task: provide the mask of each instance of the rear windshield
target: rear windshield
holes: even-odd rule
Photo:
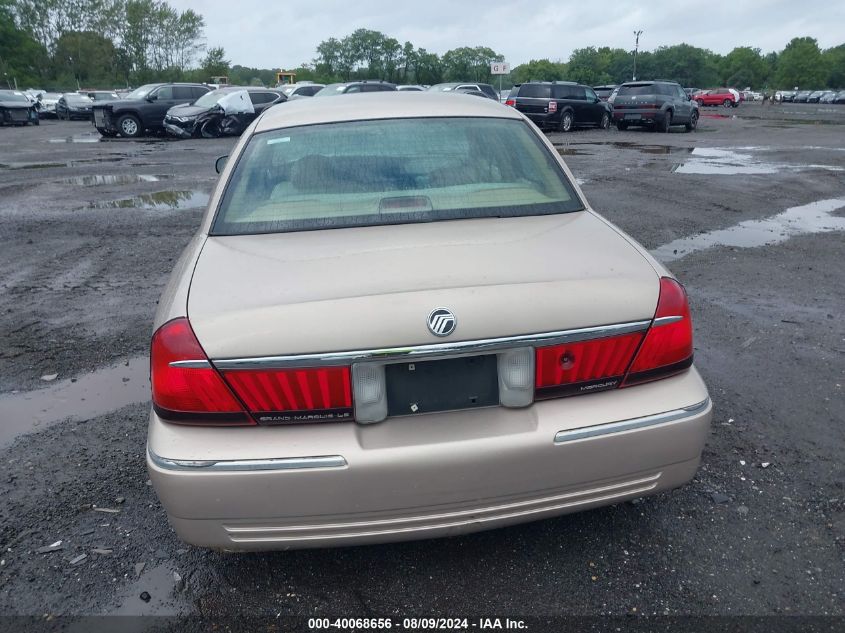
[[[600,97],[608,97],[613,92],[614,88],[610,86],[606,88],[602,87],[592,89]]]
[[[551,98],[551,86],[547,84],[523,84],[520,88],[519,97],[534,98]]]
[[[653,84],[643,84],[639,85],[624,85],[619,87],[617,94],[618,96],[639,95],[648,95],[659,94],[655,85]]]
[[[524,120],[456,117],[357,121],[288,128],[254,135],[241,156],[229,181],[211,231],[215,235],[283,232],[456,219],[566,213],[583,208],[560,166]]]

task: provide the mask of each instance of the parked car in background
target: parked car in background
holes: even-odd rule
[[[427,89],[420,85],[397,85],[397,91],[424,91]]]
[[[813,91],[806,90],[802,90],[804,91],[799,91],[795,94],[793,98],[793,102],[800,103],[806,103]]]
[[[600,86],[593,86],[593,90],[599,98],[603,101],[607,101],[613,92],[617,87],[617,85],[602,85]]]
[[[531,82],[514,86],[505,104],[513,107],[522,112],[541,128],[547,129],[551,128],[564,132],[570,132],[574,127],[590,126],[605,129],[609,127],[612,116],[612,106],[601,100],[591,87],[573,82]]]
[[[817,90],[819,91],[814,91],[809,94],[807,98],[807,103],[818,103],[820,99],[823,95],[825,91],[821,90]]]
[[[296,84],[283,84],[275,88],[281,91],[287,99],[302,97],[312,97],[326,85],[315,83],[298,83]]]
[[[432,85],[428,90],[434,92],[465,91],[475,90],[483,93],[490,98],[499,101],[499,97],[497,92],[491,84],[472,82],[450,82]]]
[[[738,93],[728,88],[719,88],[699,91],[691,97],[700,106],[712,106],[735,107],[739,105]]]
[[[617,127],[621,132],[631,126],[646,126],[660,132],[669,132],[673,125],[684,125],[688,132],[696,129],[699,116],[699,104],[687,95],[678,83],[665,81],[641,81],[622,84],[619,88],[613,106],[613,117]]]
[[[23,92],[14,90],[0,90],[0,126],[5,125],[19,125],[24,126],[30,123],[34,125],[40,125],[37,103],[33,103]]]
[[[54,118],[57,116],[56,109],[57,104],[62,95],[58,93],[43,92],[38,95],[37,99],[40,105],[38,112],[41,118]]]
[[[90,97],[76,93],[64,93],[57,102],[56,107],[56,115],[58,119],[67,120],[81,119],[82,120],[91,119],[92,115],[92,107],[94,102]]]
[[[845,90],[837,92],[833,100],[833,103],[838,104],[840,104],[845,103]]]
[[[207,93],[193,103],[175,106],[167,111],[163,123],[168,134],[180,138],[202,137],[209,138],[224,136],[240,135],[253,120],[271,106],[288,100],[282,89],[227,86]]]
[[[684,90],[687,95],[690,96],[694,95],[694,94],[703,91],[699,88],[689,87],[684,88]]]
[[[98,103],[93,107],[94,125],[103,136],[122,136],[132,138],[141,136],[148,132],[163,132],[163,120],[168,110],[177,105],[193,102],[211,90],[208,86],[201,84],[179,83],[158,83],[144,85],[134,90],[122,99]]]
[[[521,113],[489,100],[408,91],[399,95],[367,94],[337,102],[296,100],[267,112],[232,151],[195,236],[179,260],[158,304],[150,350],[152,397],[145,454],[149,478],[179,538],[194,545],[228,551],[344,546],[449,536],[525,522],[658,494],[686,484],[696,475],[713,416],[707,388],[693,364],[693,326],[685,288],[639,244],[588,207],[561,156]]]
[[[819,103],[833,103],[837,93],[831,90],[823,91],[823,93],[819,99]]]
[[[95,102],[109,101],[113,101],[118,100],[121,98],[116,92],[112,91],[90,91],[85,94]]]
[[[323,88],[314,95],[316,97],[338,96],[348,94],[397,91],[396,85],[382,80],[363,80],[329,84]]]
[[[790,91],[786,90],[787,91],[777,91],[775,94],[775,100],[782,102],[792,102],[796,93],[794,91]]]

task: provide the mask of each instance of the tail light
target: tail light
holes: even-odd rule
[[[581,342],[536,348],[535,400],[539,400],[625,387],[666,377],[682,372],[691,366],[693,358],[692,327],[686,292],[676,280],[663,277],[660,281],[660,290],[657,308],[651,326],[645,334],[641,332]]]
[[[505,105],[508,106],[515,107],[515,99],[508,99],[505,101]]]
[[[612,337],[566,344],[537,348],[536,353],[535,399],[544,399],[586,393],[618,387],[622,381],[632,358],[643,338],[643,334],[639,332]]]
[[[152,396],[154,406],[160,417],[177,422],[207,424],[238,425],[254,424],[215,368],[210,363],[186,318],[177,318],[162,325],[153,335],[150,351]]]
[[[657,308],[653,322],[630,368],[623,386],[627,386],[661,378],[680,372],[691,366],[693,358],[692,323],[686,292],[678,281],[665,277],[660,279],[660,293]]]
[[[259,423],[289,423],[333,421],[352,418],[352,396],[350,380],[350,369],[346,367],[322,367],[273,370],[235,370],[223,372],[225,379]]]
[[[548,113],[553,113],[557,112],[557,107],[558,105],[556,101],[552,100],[550,100],[548,106]]]
[[[151,350],[151,376],[153,404],[158,415],[167,421],[205,425],[253,425],[257,423],[292,423],[352,420],[352,395],[349,367],[302,368],[274,370],[233,370],[220,373],[210,362],[186,318],[178,318],[164,324],[153,335]]]

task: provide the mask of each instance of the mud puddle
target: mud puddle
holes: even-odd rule
[[[108,615],[137,616],[163,616],[186,615],[189,610],[185,601],[177,599],[176,586],[172,570],[167,564],[162,564],[145,571],[125,589],[122,595],[118,596],[119,606],[115,609],[110,611]],[[140,597],[143,593],[150,598],[146,601]],[[149,630],[144,627],[140,630]]]
[[[9,445],[17,436],[43,429],[50,425],[66,419],[85,420],[108,413],[127,405],[148,400],[150,396],[149,373],[149,359],[145,356],[131,359],[128,363],[104,368],[81,376],[73,381],[69,379],[57,382],[48,387],[32,391],[0,395],[0,446]]]
[[[630,141],[603,141],[599,142],[594,142],[574,143],[554,146],[561,155],[588,155],[594,153],[589,151],[590,147],[612,147],[616,149],[621,149],[632,150],[647,154],[656,155],[665,155],[678,153],[685,154],[689,154],[693,148],[659,144],[643,144]]]
[[[168,175],[127,174],[126,174],[118,174],[114,175],[91,175],[71,177],[55,181],[59,184],[67,184],[85,186],[122,185],[135,184],[149,182],[158,182],[172,177]]]
[[[103,137],[96,133],[87,133],[58,138],[48,139],[48,143],[54,144],[63,143],[98,143]]]
[[[709,175],[762,175],[773,174],[785,171],[804,171],[808,170],[845,171],[844,167],[816,164],[802,164],[798,165],[765,161],[759,159],[750,153],[731,149],[715,148],[695,148],[691,151],[689,159],[672,166],[672,171],[677,173]],[[747,148],[747,150],[766,150],[770,148]]]
[[[718,246],[750,248],[780,243],[798,235],[836,231],[845,231],[845,217],[832,216],[833,211],[845,208],[845,198],[823,200],[791,208],[777,215],[767,218],[742,222],[734,226],[676,240],[650,251],[659,260],[665,262],[678,260],[694,252]]]
[[[198,190],[185,190],[183,191],[164,191],[140,195],[125,199],[102,201],[96,201],[89,204],[87,208],[104,209],[130,209],[153,210],[165,210],[198,208],[206,206],[210,198],[209,194]]]

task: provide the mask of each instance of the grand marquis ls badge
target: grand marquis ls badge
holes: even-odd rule
[[[429,329],[435,336],[442,337],[448,336],[455,330],[457,323],[455,315],[449,310],[445,308],[437,308],[430,313],[428,320],[428,325]]]

